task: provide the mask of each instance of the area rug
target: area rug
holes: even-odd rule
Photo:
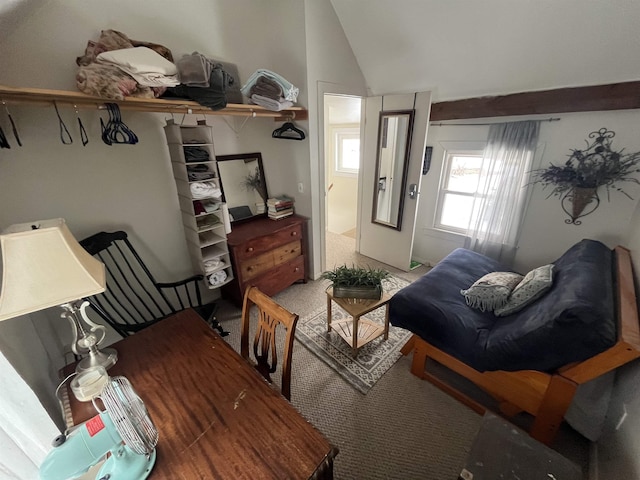
[[[409,331],[390,325],[389,332],[389,337],[386,341],[381,336],[362,347],[354,360],[351,347],[334,331],[327,332],[327,317],[326,306],[299,321],[296,330],[296,338],[307,348],[335,371],[359,392],[366,394],[385,373],[401,356],[400,350],[412,334]],[[393,276],[383,281],[383,287],[385,292],[392,294],[410,283],[406,280]],[[384,306],[365,315],[369,320],[384,324]],[[348,318],[348,314],[336,304],[332,303],[332,322]]]

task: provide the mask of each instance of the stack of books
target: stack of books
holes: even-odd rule
[[[278,197],[272,197],[267,200],[267,207],[269,219],[270,218],[275,220],[288,217],[294,213],[294,207],[293,209],[294,201],[292,198],[284,196],[280,196]]]

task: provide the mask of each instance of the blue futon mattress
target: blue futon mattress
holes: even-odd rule
[[[543,297],[516,313],[503,317],[469,307],[459,290],[466,289],[482,276],[493,271],[506,271],[499,263],[485,256],[466,249],[456,249],[424,276],[395,294],[390,301],[390,321],[393,325],[407,329],[439,349],[455,357],[479,371],[492,370],[528,370],[551,371],[572,362],[585,360],[609,348],[616,342],[616,318],[614,298],[613,252],[599,241],[583,240],[572,247],[554,262],[553,286]]]

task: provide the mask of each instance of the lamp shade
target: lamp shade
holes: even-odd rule
[[[70,232],[63,219],[54,219],[24,224],[13,225],[0,234],[0,247],[2,256],[0,294],[0,321],[65,303],[105,291],[105,269],[103,264],[85,251]]]

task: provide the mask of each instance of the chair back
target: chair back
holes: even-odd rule
[[[252,361],[250,356],[249,347],[250,311],[252,306],[256,306],[258,310],[257,325],[253,341],[253,354],[255,361],[254,365],[267,381],[272,382],[271,376],[276,370],[278,359],[276,340],[276,332],[279,324],[286,330],[283,351],[281,394],[290,401],[291,367],[293,345],[295,330],[299,316],[288,311],[262,292],[256,286],[251,286],[245,291],[242,314],[241,337],[241,354],[245,359]]]
[[[166,284],[157,282],[130,242],[127,233],[123,231],[100,232],[79,242],[89,253],[105,264],[107,289],[103,292],[88,298],[94,310],[119,333],[124,336],[134,333],[172,314],[189,307],[197,308],[203,306],[198,283],[202,276],[196,275],[184,281]]]

